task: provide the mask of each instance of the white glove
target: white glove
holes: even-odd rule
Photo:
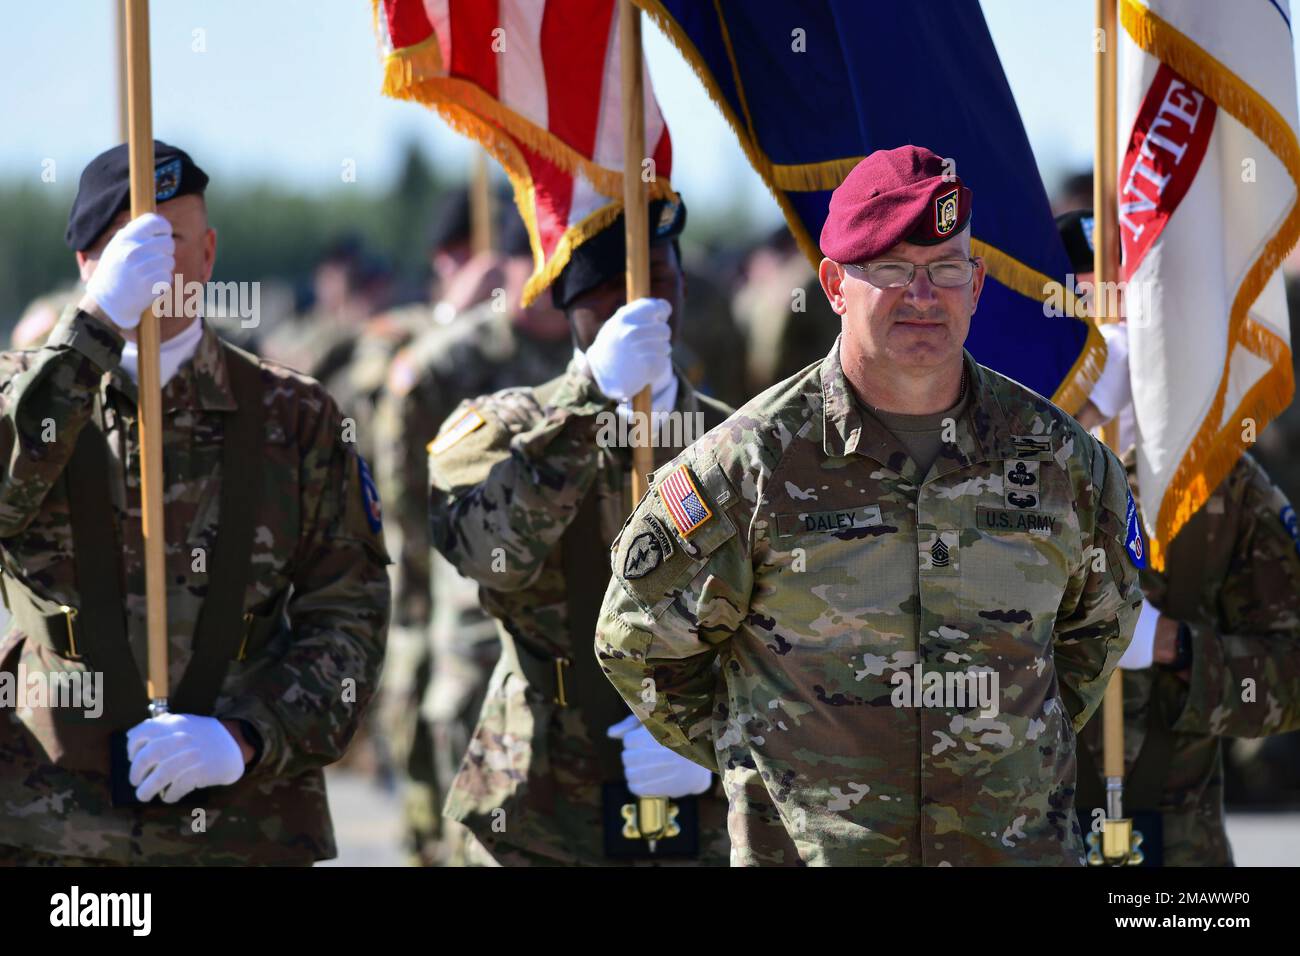
[[[175,267],[174,258],[175,245],[170,221],[155,213],[148,213],[130,221],[116,233],[103,250],[93,274],[87,282],[87,291],[107,316],[120,328],[129,329],[137,326],[144,311],[150,307],[158,295],[154,288],[160,284],[171,286]]]
[[[233,784],[243,776],[245,766],[239,745],[217,718],[187,714],[167,714],[141,722],[127,732],[127,750],[131,763],[129,778],[139,800],[145,803],[161,792],[163,803],[174,804],[193,790],[208,786]]]
[[[1126,325],[1118,323],[1108,323],[1098,327],[1107,345],[1108,355],[1103,371],[1091,393],[1090,399],[1107,422],[1132,401],[1129,367],[1129,345]]]
[[[656,741],[634,714],[608,729],[607,734],[610,738],[623,740],[622,760],[628,787],[636,796],[659,796],[673,798],[703,793],[711,786],[713,774],[709,770],[678,754]]]
[[[676,382],[671,362],[671,331],[668,322],[672,307],[665,299],[641,298],[620,307],[601,327],[585,356],[593,377],[600,391],[610,398],[629,402],[643,387],[651,386],[653,394],[667,393]]]
[[[1142,669],[1150,667],[1153,662],[1155,631],[1161,613],[1144,599],[1141,611],[1132,641],[1117,665],[1124,669]]]

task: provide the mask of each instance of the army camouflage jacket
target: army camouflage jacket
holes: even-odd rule
[[[921,475],[896,439],[861,408],[841,368],[838,341],[826,358],[754,399],[662,470],[620,535],[595,645],[609,678],[660,741],[724,776],[735,864],[1079,865],[1084,855],[1073,807],[1075,733],[1099,704],[1108,677],[1131,638],[1140,601],[1136,572],[1124,550],[1128,490],[1120,463],[1060,408],[965,356],[971,399],[930,473]]]
[[[503,655],[492,677],[483,710],[447,802],[446,815],[465,824],[489,847],[502,844],[565,863],[603,865],[602,784],[622,780],[621,743],[607,739],[607,728],[627,716],[627,708],[599,672],[589,649],[607,573],[609,548],[625,515],[630,494],[630,455],[626,446],[601,439],[601,429],[618,415],[576,358],[564,375],[536,389],[511,389],[462,404],[430,447],[432,544],[464,575],[479,582],[483,607],[499,622]],[[725,804],[718,795],[700,797],[702,862],[726,864]],[[694,391],[679,371],[678,411],[704,431],[727,416],[729,409]],[[589,625],[570,621],[570,599],[582,588],[593,589]],[[578,541],[565,536],[585,506],[597,510],[591,535]],[[673,445],[655,449],[658,461],[665,461],[683,447],[682,433],[664,435]]]
[[[477,584],[460,576],[431,546],[429,532],[428,445],[460,402],[512,386],[534,386],[560,375],[573,353],[571,339],[545,340],[530,335],[488,300],[460,314],[447,326],[426,317],[425,328],[392,359],[378,413],[377,472],[386,507],[386,524],[394,556],[394,615],[383,693],[384,722],[395,757],[405,764],[409,775],[446,789],[454,774],[470,731],[475,725],[488,680],[500,653],[495,622],[480,608]],[[416,723],[421,718],[438,726],[431,749],[421,746]],[[443,801],[435,797],[438,812]]]
[[[530,337],[515,326],[506,313],[493,310],[491,302],[484,302],[458,317],[451,325],[428,328],[393,357],[378,418],[379,448],[377,469],[391,533],[395,531],[401,544],[396,550],[398,575],[394,595],[394,624],[426,628],[430,619],[430,548],[428,525],[428,445],[460,402],[510,387],[538,385],[562,374],[573,353],[571,340],[545,341]]]
[[[1124,671],[1126,783],[1125,811],[1159,810],[1165,866],[1228,866],[1233,862],[1224,819],[1221,737],[1258,737],[1300,729],[1300,553],[1294,509],[1254,458],[1246,454],[1170,544],[1164,572],[1145,569],[1139,577],[1148,600],[1164,614],[1187,624],[1191,639],[1192,665],[1188,681],[1161,666]],[[1102,721],[1097,715],[1080,736],[1089,744],[1095,768],[1100,768]],[[1149,745],[1153,718],[1166,741]],[[1148,773],[1156,775],[1150,795],[1139,792]],[[1135,458],[1130,455],[1130,483],[1134,482]],[[1092,823],[1091,808],[1084,808],[1085,823]],[[1137,805],[1153,797],[1153,806]]]
[[[108,785],[108,726],[79,709],[6,705],[0,712],[0,843],[55,854],[150,864],[307,863],[336,854],[321,768],[342,756],[375,687],[382,661],[390,595],[376,499],[367,500],[369,480],[354,450],[340,439],[339,410],[315,382],[272,363],[259,363],[265,411],[263,479],[245,610],[272,623],[245,640],[242,657],[230,662],[212,716],[247,721],[261,741],[261,754],[233,786],[212,788],[202,799],[203,829],[196,829],[195,803],[111,808]],[[84,426],[97,414],[107,440],[113,524],[120,543],[128,647],[143,680],[147,659],[135,386],[118,367],[124,342],[116,330],[77,311],[65,316],[42,349],[0,355],[0,551],[8,600],[27,599],[46,608],[79,607],[64,469]],[[175,689],[191,660],[194,630],[208,585],[205,556],[215,545],[222,474],[223,415],[237,407],[218,337],[206,324],[196,353],[163,390],[166,571],[171,687]],[[12,674],[92,674],[98,664],[14,627],[0,641],[0,670]],[[287,597],[287,617],[275,613]]]

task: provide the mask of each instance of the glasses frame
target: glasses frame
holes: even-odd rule
[[[855,271],[862,279],[878,289],[887,290],[904,289],[909,287],[915,279],[918,268],[924,268],[932,286],[941,289],[962,288],[970,284],[979,268],[980,260],[974,257],[967,257],[963,259],[942,259],[926,264],[911,263],[905,260],[877,260],[867,263],[842,263],[844,267]],[[911,270],[906,282],[900,285],[881,286],[871,280],[867,271],[869,266],[878,264],[899,265],[908,266]],[[954,286],[942,285],[935,282],[931,269],[935,266],[964,261],[972,266],[971,276],[962,283]]]

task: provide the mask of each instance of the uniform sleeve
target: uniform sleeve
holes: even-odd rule
[[[429,448],[430,519],[433,544],[461,574],[495,591],[510,592],[530,586],[573,518],[595,479],[599,457],[596,442],[598,412],[615,408],[583,373],[569,372],[546,407],[540,406],[529,389],[512,389],[459,405]]]
[[[1284,494],[1256,466],[1241,505],[1242,516],[1229,569],[1218,598],[1218,627],[1192,625],[1192,668],[1186,704],[1172,727],[1176,732],[1245,737],[1256,737],[1300,729],[1300,541],[1297,537],[1295,514]]]
[[[291,640],[283,656],[261,674],[250,692],[234,700],[222,717],[248,720],[262,737],[262,755],[250,774],[290,775],[331,764],[343,755],[378,684],[384,654],[390,603],[390,588],[378,496],[367,466],[351,444],[341,441],[341,417],[332,400],[324,399],[324,411],[303,455],[300,491],[305,522],[291,578],[293,591],[288,607]]]
[[[380,446],[377,454],[380,479],[393,541],[397,543],[394,601],[394,624],[407,627],[426,626],[431,614],[430,549],[428,510],[428,442],[451,410],[443,406],[435,383],[422,383],[405,392],[386,396],[381,414]]]
[[[115,329],[78,311],[64,316],[43,347],[31,353],[10,353],[11,365],[0,388],[0,462],[4,462],[0,485],[0,539],[17,535],[30,524],[71,457],[82,427],[89,420],[104,372],[117,368],[125,341]]]
[[[689,452],[659,472],[656,481],[627,521],[612,551],[612,575],[597,626],[596,652],[606,676],[658,741],[711,770],[718,771],[716,752],[710,729],[717,685],[716,662],[720,646],[736,631],[748,613],[754,579],[746,509],[717,464]],[[664,479],[683,466],[712,515],[686,538],[680,534],[667,506]]]
[[[1110,676],[1133,637],[1142,600],[1137,570],[1126,546],[1130,493],[1123,466],[1110,450],[1085,434],[1093,452],[1087,509],[1081,507],[1080,522],[1084,535],[1083,553],[1064,595],[1057,617],[1054,640],[1054,662],[1064,702],[1077,733],[1100,705]]]

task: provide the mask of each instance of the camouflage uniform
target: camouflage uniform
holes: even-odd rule
[[[238,783],[204,792],[205,832],[195,832],[192,803],[112,808],[108,789],[108,726],[67,708],[6,706],[0,712],[0,846],[125,863],[307,863],[336,855],[321,769],[342,755],[378,680],[390,595],[375,503],[365,501],[366,477],[353,448],[341,441],[339,411],[317,383],[275,365],[258,363],[264,399],[263,483],[254,525],[256,543],[244,607],[268,626],[247,630],[243,652],[228,667],[211,715],[246,722],[260,739],[260,752]],[[126,632],[136,671],[143,677],[147,656],[135,386],[118,367],[124,341],[115,329],[78,312],[66,315],[41,350],[0,355],[0,451],[6,466],[0,490],[0,547],[7,601],[24,600],[43,608],[82,604],[75,571],[65,466],[93,414],[102,425],[109,458],[107,482],[114,530],[121,545]],[[227,356],[207,324],[194,356],[168,383],[162,394],[168,624],[171,686],[176,689],[194,654],[192,638],[209,583],[206,564],[194,558],[217,545],[225,414],[236,409]],[[104,659],[79,659],[14,625],[0,642],[0,670],[13,674],[87,673],[105,668]],[[287,618],[278,611],[287,595]]]
[[[625,513],[631,484],[629,451],[600,432],[617,414],[576,358],[564,375],[535,389],[510,389],[462,405],[430,448],[431,520],[434,546],[463,574],[479,582],[484,608],[499,621],[503,655],[492,675],[482,713],[447,801],[446,815],[467,825],[502,863],[607,865],[602,834],[602,784],[622,781],[621,743],[606,737],[607,728],[627,716],[627,708],[602,677],[589,653],[610,547]],[[724,804],[716,791],[699,798],[701,862],[722,865],[727,859]],[[724,406],[695,392],[679,371],[678,412],[704,416],[698,435],[729,412]],[[679,430],[672,448],[656,448],[656,460],[663,463],[684,444]],[[570,601],[584,589],[592,594],[589,611]]]
[[[431,326],[398,353],[389,370],[387,391],[378,414],[378,467],[381,491],[388,505],[389,529],[397,537],[393,647],[383,686],[385,727],[406,777],[405,814],[408,840],[417,857],[428,863],[442,855],[449,863],[461,860],[458,846],[435,846],[442,835],[442,802],[473,730],[499,650],[496,627],[479,605],[477,584],[462,577],[430,546],[428,508],[428,445],[459,402],[511,386],[539,384],[559,374],[572,354],[571,339],[543,340],[530,335],[487,300],[445,326]]]
[[[1224,823],[1221,737],[1257,737],[1300,729],[1300,557],[1294,513],[1287,499],[1250,455],[1246,455],[1169,545],[1165,571],[1143,570],[1140,581],[1149,601],[1163,613],[1189,625],[1193,662],[1189,682],[1162,666],[1124,671],[1126,787],[1125,814],[1148,810],[1160,813],[1165,866],[1227,866],[1233,863]],[[1095,775],[1102,764],[1102,719],[1091,720],[1081,737],[1089,746]],[[1130,482],[1135,482],[1136,458],[1129,454]],[[1086,823],[1092,823],[1091,807],[1079,806]],[[1242,688],[1247,678],[1254,682],[1251,695]]]
[[[381,443],[377,421],[378,410],[391,363],[398,351],[433,323],[431,308],[424,304],[417,304],[385,313],[367,322],[357,333],[342,359],[343,363],[327,377],[320,377],[319,381],[336,401],[345,416],[354,422],[355,441],[361,454],[369,461],[378,460]]]
[[[724,775],[735,864],[1080,864],[1084,851],[1073,808],[1075,734],[1100,702],[1107,678],[1130,640],[1140,600],[1136,573],[1125,553],[1127,488],[1119,462],[1061,409],[965,356],[970,393],[966,411],[928,474],[922,476],[895,438],[861,408],[841,368],[838,342],[822,361],[760,395],[662,470],[619,537],[595,646],[607,675],[660,742]],[[999,676],[998,715],[982,716],[980,706],[900,696],[918,664],[933,675],[989,673]]]

